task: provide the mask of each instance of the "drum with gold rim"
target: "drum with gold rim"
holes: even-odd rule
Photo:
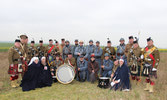
[[[70,66],[66,64],[65,64],[61,65],[61,66],[57,68],[56,73],[56,77],[59,82],[63,84],[67,84],[71,83],[74,79],[75,75],[75,71],[74,71],[73,67]]]

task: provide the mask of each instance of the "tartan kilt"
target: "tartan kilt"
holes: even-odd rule
[[[14,64],[12,68],[12,66],[9,66],[8,73],[9,74],[14,75],[18,75],[19,74],[18,71],[18,64]]]
[[[150,68],[149,76],[150,78],[154,78],[157,79],[157,71],[152,71],[152,68]]]

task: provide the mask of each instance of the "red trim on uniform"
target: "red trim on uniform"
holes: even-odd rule
[[[152,81],[150,81],[150,85],[154,85],[156,84]]]
[[[146,83],[150,83],[150,79],[148,78],[146,78]]]
[[[152,54],[149,55],[150,57],[153,61],[153,68],[155,64],[155,59]],[[147,46],[145,49],[147,52],[149,50]]]
[[[10,79],[12,81],[18,79],[18,75],[14,76],[11,76]]]
[[[49,49],[48,54],[51,52],[54,47],[54,45]]]

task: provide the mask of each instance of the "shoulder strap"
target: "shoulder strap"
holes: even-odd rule
[[[49,49],[48,54],[51,52],[54,47],[54,45]]]

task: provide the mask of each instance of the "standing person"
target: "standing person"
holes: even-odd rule
[[[77,55],[75,55],[75,49],[79,46],[78,41],[78,39],[77,39],[73,42],[75,42],[75,45],[73,47],[73,56],[77,61]]]
[[[116,58],[116,53],[115,48],[111,46],[111,41],[109,40],[107,41],[107,45],[103,50],[103,54],[102,58],[103,60],[105,56],[103,56],[107,53],[108,53],[111,60],[114,61]]]
[[[28,36],[26,35],[20,35],[21,43],[20,45],[23,52],[24,52],[23,55],[25,62],[25,66],[23,66],[23,69],[26,70],[22,72],[22,78],[24,76],[24,72],[26,72],[28,68],[27,63],[28,61],[29,63],[30,59],[28,59]]]
[[[48,65],[50,66],[54,59],[55,54],[59,52],[58,48],[54,45],[53,44],[53,40],[51,38],[49,41],[49,45],[46,46],[46,50],[47,56]]]
[[[94,83],[98,78],[98,74],[99,66],[97,62],[95,60],[95,55],[93,54],[92,53],[90,62],[88,62],[88,67],[89,75],[90,79],[89,77],[91,83]]]
[[[102,73],[101,71],[101,76],[104,77],[110,77],[112,73],[113,63],[112,59],[111,61],[109,57],[110,55],[107,53],[105,53],[103,63],[102,61],[101,69]]]
[[[30,59],[30,61],[33,57],[37,56],[37,51],[35,45],[35,41],[34,40],[32,41],[31,42],[28,52],[28,59]]]
[[[8,74],[10,75],[11,87],[12,87],[14,88],[19,86],[18,81],[19,74],[23,72],[24,71],[26,71],[21,68],[25,66],[24,61],[25,63],[24,58],[23,56],[24,52],[21,47],[20,45],[20,41],[21,40],[17,39],[16,38],[14,46],[9,49],[8,53],[8,57],[9,65]]]
[[[66,39],[65,45],[63,49],[63,53],[62,56],[64,61],[66,59],[68,54],[71,53],[73,53],[72,48],[73,50],[72,46],[71,46],[69,41],[67,40]]]
[[[134,38],[132,37],[134,36],[129,36],[129,42],[125,47],[125,54],[127,58],[128,56],[128,54],[133,45]]]
[[[116,57],[116,59],[120,60],[118,59],[122,59],[126,60],[125,51],[125,43],[123,42],[125,42],[124,38],[121,38],[120,40],[120,44],[121,45],[117,46]]]
[[[44,45],[43,47],[43,40],[39,40],[39,44],[36,48],[37,52],[37,56],[40,60],[44,55],[46,58],[46,49]]]
[[[119,65],[112,79],[111,85],[111,89],[114,89],[115,91],[119,89],[122,91],[130,91],[129,88],[130,90],[130,85],[129,74],[127,65],[125,64],[123,59],[120,59],[119,61]]]
[[[130,67],[131,76],[132,80],[137,80],[135,81],[140,82],[140,76],[141,66],[141,62],[140,64],[142,52],[140,47],[138,43],[138,40],[135,40],[133,43],[133,47],[128,54],[128,60],[127,58],[129,69]]]
[[[81,41],[80,40],[79,45],[80,46],[76,47],[74,54],[77,58],[77,63],[79,60],[81,55],[85,56],[86,54],[86,50],[84,46],[83,47],[83,43],[85,42]]]
[[[60,56],[62,56],[64,45],[65,47],[65,39],[63,37],[61,40],[60,49],[59,47],[60,52]]]
[[[26,73],[25,71],[25,76],[24,74],[23,79],[20,86],[21,86],[23,91],[25,91],[36,90],[34,89],[38,87],[38,83],[40,71],[40,66],[38,57],[33,57],[30,62],[28,66],[28,69]]]
[[[151,37],[147,39],[147,45],[144,50],[144,60],[145,64],[150,64],[150,65],[149,67],[145,66],[143,72],[143,73],[146,77],[146,81],[147,85],[146,83],[146,88],[143,90],[150,91],[148,92],[153,93],[154,91],[153,87],[154,87],[156,79],[157,79],[157,69],[160,61],[160,57],[158,48],[154,46],[153,41],[151,38]]]
[[[40,63],[40,71],[38,83],[38,87],[40,88],[48,86],[51,86],[52,84],[52,76],[50,70],[50,68],[46,62],[46,57],[42,57]]]
[[[88,62],[85,60],[83,55],[80,55],[80,59],[77,63],[77,80],[81,82],[87,81],[86,80],[86,79],[88,75]]]
[[[100,48],[100,42],[98,41],[97,40],[95,49],[94,53],[96,62],[98,62],[99,68],[100,70],[101,69],[101,65],[102,59],[101,59],[103,52],[102,48]],[[98,74],[99,73],[102,71],[99,70]]]
[[[90,39],[89,44],[86,48],[86,52],[85,59],[88,61],[90,61],[90,57],[92,53],[93,54],[95,50],[95,45],[93,44],[93,40],[91,40]]]

